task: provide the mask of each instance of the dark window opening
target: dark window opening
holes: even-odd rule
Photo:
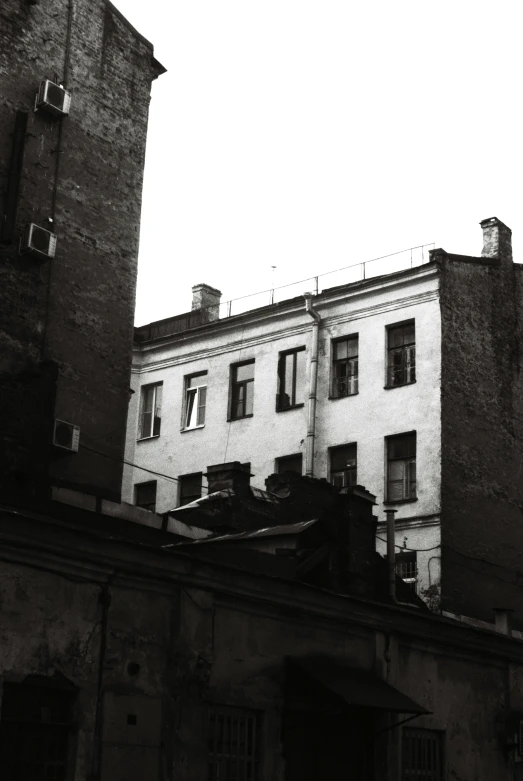
[[[135,485],[135,505],[151,512],[155,512],[156,507],[157,487],[157,481],[147,481],[149,482],[140,483]]]
[[[331,448],[330,453],[330,469],[331,483],[339,488],[357,485],[357,445],[354,443],[344,446]]]
[[[69,743],[72,724],[72,707],[74,692],[43,686],[6,683],[3,688],[2,705],[0,725],[0,778],[24,781],[40,779],[47,781],[65,781],[68,776]]]
[[[230,419],[235,420],[253,415],[254,377],[254,360],[244,363],[231,366],[231,406]]]
[[[276,408],[278,412],[302,404],[305,384],[305,371],[306,357],[305,348],[301,347],[284,353],[280,353],[278,364],[278,386]]]
[[[179,506],[183,506],[194,501],[202,496],[202,472],[185,475],[179,477],[180,494],[180,499]]]
[[[387,373],[387,387],[393,387],[413,383],[416,379],[416,371],[415,326],[414,322],[404,324],[388,328],[388,350]]]
[[[434,730],[422,729],[402,728],[402,772],[401,777],[402,781],[443,781],[443,733]]]
[[[333,363],[332,396],[336,398],[358,394],[358,335],[339,339],[334,341],[332,346],[333,354]]]
[[[416,433],[412,433],[387,438],[387,500],[390,502],[411,500],[416,498]]]
[[[276,470],[278,474],[281,474],[288,471],[302,475],[302,453],[278,458],[276,461]]]
[[[259,714],[251,710],[229,707],[215,706],[210,709],[209,728],[208,755],[209,781],[259,781],[259,772],[260,721]]]

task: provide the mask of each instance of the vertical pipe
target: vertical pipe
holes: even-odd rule
[[[387,528],[387,555],[389,579],[389,596],[393,602],[397,602],[396,593],[396,582],[395,559],[395,517],[396,509],[386,509],[385,511]]]
[[[306,312],[313,318],[310,367],[308,411],[307,439],[306,440],[306,469],[305,474],[310,477],[314,477],[314,456],[315,434],[318,364],[319,340],[319,326],[321,319],[319,315],[313,308],[311,304],[311,293],[304,294],[306,308]]]

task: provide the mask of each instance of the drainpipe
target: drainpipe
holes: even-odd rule
[[[318,368],[319,336],[319,326],[321,319],[319,315],[313,308],[311,303],[312,293],[304,293],[306,312],[313,318],[312,329],[312,335],[309,388],[308,417],[306,448],[306,476],[310,477],[314,477],[314,456],[315,434],[316,410]]]
[[[395,517],[396,509],[385,509],[387,528],[387,551],[389,591],[389,595],[392,602],[397,603],[396,590],[395,551]]]

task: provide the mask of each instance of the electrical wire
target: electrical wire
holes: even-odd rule
[[[180,478],[164,474],[136,464],[125,459],[118,458],[90,447],[83,444],[80,446],[84,449],[102,456],[111,460],[131,466],[135,468],[149,473],[162,478],[176,482],[180,482]],[[208,490],[206,489],[202,486],[202,490]]]
[[[441,544],[428,548],[418,549],[406,547],[401,545],[395,544],[395,547],[399,549],[399,550],[403,550],[411,552],[417,552],[430,551],[435,550],[441,548]],[[381,536],[376,535],[376,539],[378,539],[385,543],[388,541],[380,537]]]

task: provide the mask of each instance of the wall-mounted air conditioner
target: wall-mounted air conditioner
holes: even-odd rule
[[[57,239],[56,235],[45,229],[40,227],[33,223],[29,223],[26,227],[20,241],[20,254],[30,253],[43,259],[44,257],[51,258],[55,256]]]
[[[35,111],[40,109],[56,117],[61,117],[69,114],[71,100],[70,93],[61,86],[48,80],[43,80],[40,85],[38,92],[35,99]]]
[[[78,452],[79,448],[80,426],[57,419],[55,421],[53,436],[53,445],[64,450],[67,450],[71,452]]]

